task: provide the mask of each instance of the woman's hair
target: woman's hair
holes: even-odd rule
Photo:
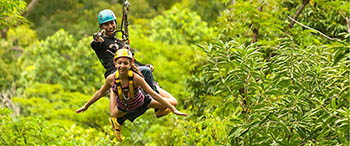
[[[131,70],[139,75],[143,78],[144,78],[144,77],[137,67],[132,63],[131,64]]]

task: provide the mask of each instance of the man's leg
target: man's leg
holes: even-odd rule
[[[138,68],[143,75],[145,79],[145,80],[150,87],[156,92],[159,93],[159,91],[158,91],[156,86],[154,84],[154,80],[153,75],[151,71],[148,67],[144,66],[139,66]]]

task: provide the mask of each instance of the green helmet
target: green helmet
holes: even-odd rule
[[[116,17],[114,13],[110,9],[106,9],[101,11],[100,11],[98,15],[99,25],[100,23],[100,25],[106,22],[113,21],[117,20],[116,19]]]

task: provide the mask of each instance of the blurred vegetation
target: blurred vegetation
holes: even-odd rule
[[[0,3],[0,30],[1,30],[7,27],[13,27],[17,25],[22,22],[25,22],[26,19],[21,15],[26,8],[26,3],[22,0],[14,0],[10,1],[6,0],[1,0]]]
[[[104,83],[104,70],[90,46],[91,34],[99,30],[97,18],[98,12],[103,9],[111,9],[116,13],[119,26],[123,0],[99,1],[79,0],[75,1],[31,0],[0,0],[0,29],[1,33],[0,46],[0,131],[0,145],[145,145],[149,146],[168,145],[340,145],[349,145],[350,97],[350,10],[350,2],[345,0],[250,0],[180,0],[129,0],[131,6],[129,15],[131,47],[136,49],[135,58],[141,62],[155,65],[154,77],[161,87],[170,92],[178,101],[178,109],[190,115],[186,117],[179,117],[172,114],[160,119],[155,118],[154,111],[150,110],[133,122],[126,122],[122,127],[123,142],[115,142],[111,126],[108,122],[109,112],[109,98],[103,97],[82,114],[76,114],[75,110],[84,104]]]

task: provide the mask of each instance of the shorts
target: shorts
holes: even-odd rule
[[[147,106],[151,103],[152,99],[148,94],[146,95],[144,95],[144,104],[140,107],[135,110],[131,111],[127,111],[129,112],[124,116],[120,118],[123,120],[123,122],[128,119],[129,120],[132,122],[138,117],[145,113],[149,108]],[[118,106],[118,110],[120,110],[119,108]]]

